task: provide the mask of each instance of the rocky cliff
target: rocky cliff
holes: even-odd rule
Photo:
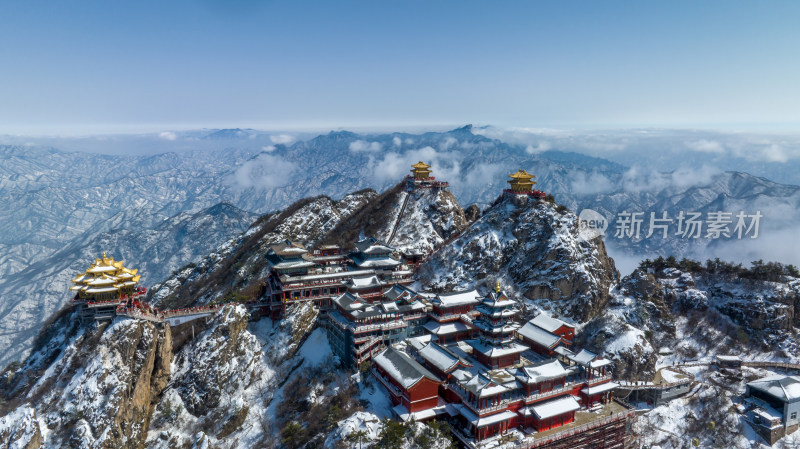
[[[544,201],[530,200],[515,200],[510,197],[502,197],[456,239],[435,253],[419,270],[418,277],[424,288],[439,290],[463,289],[477,286],[492,289],[497,280],[510,292],[518,293],[528,299],[530,305],[551,310],[558,314],[584,321],[598,314],[610,298],[609,290],[618,279],[618,273],[600,238],[586,240],[579,234],[577,217],[565,209]]]

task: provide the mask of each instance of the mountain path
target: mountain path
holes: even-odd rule
[[[408,192],[404,200],[391,233],[388,239],[387,244],[391,244],[392,241],[398,229],[400,223],[408,202],[410,195],[411,197],[411,192]]]

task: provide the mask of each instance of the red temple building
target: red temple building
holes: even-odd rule
[[[545,331],[560,337],[568,344],[570,344],[574,336],[575,328],[574,326],[556,318],[551,317],[545,313],[541,313],[530,321],[531,324]]]
[[[408,355],[391,347],[390,346],[373,358],[373,366],[376,377],[389,391],[393,404],[397,406],[395,412],[399,414],[411,414],[435,408],[439,405],[439,397],[438,392],[441,381],[432,373]]]

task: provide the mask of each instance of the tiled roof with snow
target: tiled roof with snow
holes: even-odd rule
[[[580,392],[588,395],[592,395],[610,391],[620,386],[615,382],[607,382],[601,384],[590,387],[584,388]]]
[[[364,239],[355,243],[355,246],[358,252],[366,254],[386,253],[394,251],[394,249],[372,237],[368,237]]]
[[[515,412],[506,410],[500,413],[489,415],[490,416],[479,417],[466,407],[461,404],[456,404],[455,406],[464,417],[477,428],[479,428],[494,424],[515,418],[518,416]]]
[[[563,321],[550,316],[545,313],[541,313],[531,320],[530,319],[530,323],[547,331],[552,333],[559,329],[560,327],[565,326],[575,329],[573,328],[575,327]]]
[[[521,375],[517,377],[523,378],[528,383],[536,383],[552,379],[565,377],[569,374],[558,360],[550,360],[533,365],[524,367],[519,370]]]
[[[603,358],[598,357],[597,355],[583,348],[579,353],[572,355],[567,355],[568,358],[578,364],[592,368],[596,368],[609,365],[611,364],[611,361]]]
[[[496,308],[513,306],[517,304],[517,302],[511,299],[503,292],[490,292],[482,301],[485,306],[492,308]]]
[[[567,396],[562,398],[546,402],[536,405],[530,406],[529,409],[538,419],[545,419],[575,411],[580,409],[580,405],[573,396]]]
[[[539,327],[534,325],[530,321],[516,332],[529,340],[538,344],[546,348],[553,348],[561,341],[561,337],[558,336]]]
[[[508,355],[521,353],[529,349],[527,346],[514,342],[502,347],[497,347],[479,340],[469,340],[467,343],[475,350],[489,357],[498,357]]]
[[[450,351],[436,343],[430,343],[418,350],[419,355],[429,363],[446,373],[458,365],[461,360],[454,354]]]
[[[358,267],[363,268],[379,268],[394,267],[399,266],[401,262],[393,258],[388,256],[384,257],[372,258],[365,258],[358,256],[354,256],[353,261]]]
[[[381,285],[381,283],[376,276],[369,276],[371,277],[356,278],[352,278],[348,280],[348,287],[355,289],[359,289],[375,287]]]
[[[373,362],[379,366],[383,371],[406,389],[411,387],[425,377],[438,382],[438,378],[420,364],[404,353],[390,347],[373,358]]]
[[[450,322],[452,323],[440,324],[435,321],[430,321],[423,326],[429,332],[435,335],[447,335],[459,332],[470,330],[470,327],[466,324],[460,321]]]
[[[396,300],[401,298],[406,300],[415,298],[419,296],[419,294],[405,286],[398,284],[394,284],[392,287],[386,290],[382,293],[384,297],[389,300]]]
[[[441,294],[437,295],[433,302],[440,305],[442,307],[451,307],[463,305],[476,304],[480,303],[480,296],[476,290],[470,290],[470,291],[446,294]]]
[[[784,402],[795,402],[800,401],[800,376],[774,375],[768,377],[756,380],[748,383],[748,387],[764,392]]]

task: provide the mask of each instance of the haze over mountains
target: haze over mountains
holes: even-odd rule
[[[760,258],[800,264],[797,230],[800,188],[743,172],[773,174],[784,182],[791,181],[797,145],[793,137],[779,137],[770,145],[766,139],[697,132],[650,132],[624,132],[595,135],[465,126],[445,132],[359,133],[340,131],[314,136],[240,129],[167,132],[154,135],[58,140],[2,139],[17,144],[0,146],[0,335],[0,343],[18,345],[30,338],[40,322],[67,299],[68,278],[102,250],[143,269],[146,286],[160,282],[175,269],[195,260],[248,227],[257,215],[283,208],[301,198],[323,194],[337,199],[366,187],[381,191],[396,184],[419,159],[432,164],[435,177],[447,181],[460,204],[487,208],[504,188],[507,174],[522,168],[536,175],[540,188],[577,213],[589,207],[609,220],[605,241],[624,274],[641,258],[672,254],[703,259],[713,257],[746,262]],[[675,218],[681,211],[762,213],[759,239],[645,238],[650,211]],[[614,238],[616,216],[623,212],[642,212],[645,218],[641,238]],[[36,142],[77,150],[65,152]],[[635,149],[666,149],[655,154]],[[229,206],[212,207],[225,201]]]

